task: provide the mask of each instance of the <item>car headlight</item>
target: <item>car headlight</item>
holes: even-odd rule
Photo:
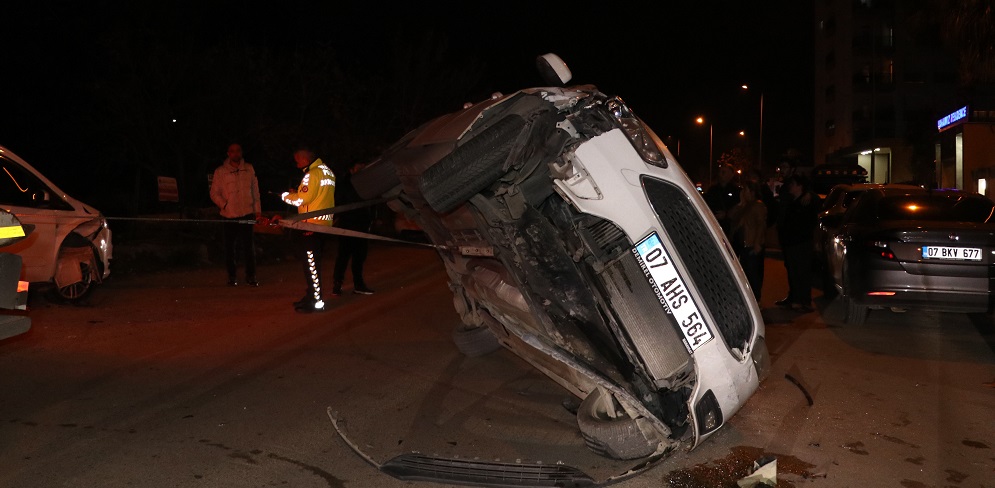
[[[662,143],[642,122],[624,103],[618,96],[607,101],[607,107],[612,115],[620,125],[634,147],[646,163],[661,168],[667,168],[668,163],[660,148]]]

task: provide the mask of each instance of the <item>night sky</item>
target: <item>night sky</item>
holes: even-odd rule
[[[447,57],[476,60],[485,72],[478,93],[505,92],[543,84],[533,65],[536,55],[556,51],[573,70],[575,84],[594,84],[608,94],[620,96],[664,138],[671,137],[672,152],[680,139],[681,164],[689,168],[702,162],[708,148],[707,128],[696,127],[692,119],[701,114],[713,123],[716,149],[737,130],[757,134],[760,116],[760,91],[764,94],[763,133],[764,161],[771,162],[791,147],[798,149],[807,163],[812,160],[812,15],[810,2],[794,0],[672,2],[476,2],[450,3],[414,2],[399,7],[373,2],[343,6],[341,2],[305,2],[286,0],[258,7],[257,2],[164,2],[154,5],[94,0],[89,2],[22,2],[4,7],[3,76],[0,80],[0,102],[4,112],[0,125],[0,144],[12,149],[60,184],[60,168],[100,157],[101,148],[78,138],[88,83],[99,82],[102,70],[92,38],[103,29],[139,28],[148,24],[183,39],[208,46],[229,35],[283,54],[302,44],[327,43],[335,47],[345,68],[389,63],[394,40],[435,35],[448,45]],[[739,87],[745,82],[758,89],[748,94]],[[439,115],[460,108],[439,106]]]

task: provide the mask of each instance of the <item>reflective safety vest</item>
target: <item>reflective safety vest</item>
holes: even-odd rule
[[[0,210],[0,247],[8,245],[20,240],[27,235],[17,218],[6,211]]]
[[[319,158],[310,164],[296,192],[286,192],[281,196],[285,202],[298,208],[298,213],[304,213],[332,208],[335,206],[334,194],[335,188],[335,176],[331,169]],[[305,219],[304,222],[331,226],[333,215],[329,214]]]

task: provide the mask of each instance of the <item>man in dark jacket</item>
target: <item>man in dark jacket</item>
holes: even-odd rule
[[[787,297],[776,302],[776,305],[802,312],[811,312],[814,246],[814,233],[817,223],[817,217],[821,202],[820,197],[809,189],[808,181],[804,176],[796,174],[786,179],[780,193],[781,204],[777,227],[780,246],[784,257],[784,263],[787,273],[789,292]]]
[[[353,293],[368,295],[375,293],[365,283],[363,271],[368,252],[368,242],[366,238],[352,236],[338,235],[338,247],[333,276],[333,284],[332,295],[341,295],[346,272],[351,259],[351,268],[353,284]],[[338,228],[361,232],[370,232],[374,216],[372,207],[363,207],[357,209],[335,214],[333,225]],[[360,198],[352,184],[351,176],[364,167],[365,163],[355,163],[345,171],[336,171],[339,178],[336,189],[336,203],[341,206],[361,202]]]

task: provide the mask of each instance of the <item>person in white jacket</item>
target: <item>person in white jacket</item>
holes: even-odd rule
[[[225,221],[223,225],[224,247],[229,286],[237,286],[237,258],[239,250],[244,262],[246,283],[250,286],[257,287],[255,254],[253,234],[253,222],[261,218],[261,207],[258,183],[253,167],[243,159],[241,145],[233,143],[228,147],[227,158],[214,172],[211,183],[210,195],[212,200],[220,210],[220,215]]]

